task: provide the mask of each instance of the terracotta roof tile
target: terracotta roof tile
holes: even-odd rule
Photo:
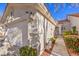
[[[79,17],[79,13],[75,14],[71,14],[68,16],[72,16]]]
[[[67,20],[63,20],[57,22],[60,24],[62,24],[66,22],[70,22],[70,21],[66,19]]]

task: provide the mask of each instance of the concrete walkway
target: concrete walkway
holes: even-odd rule
[[[62,37],[58,37],[58,39],[57,39],[52,51],[51,55],[49,56],[53,55],[51,56],[69,56],[68,51],[67,53],[66,47],[64,41]]]

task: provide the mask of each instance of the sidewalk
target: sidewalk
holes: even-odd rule
[[[62,37],[58,37],[58,39],[56,41],[51,54],[53,56],[69,56],[69,55],[66,48],[64,41]]]

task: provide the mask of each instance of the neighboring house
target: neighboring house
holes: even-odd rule
[[[69,17],[65,20],[61,21],[58,22],[58,29],[56,29],[56,32],[58,30],[58,34],[62,34],[64,31],[68,31],[72,30],[72,27],[76,26],[76,30],[77,30],[79,34],[79,14],[71,14],[67,16]]]
[[[79,14],[70,14],[68,17],[69,22],[70,20],[71,26],[72,27],[76,26],[76,30],[77,30],[79,34]]]
[[[19,4],[8,4],[4,14],[1,20],[2,24],[4,24],[6,31],[6,36],[8,37],[6,37],[10,42],[12,45],[15,45],[20,47],[28,45],[30,45],[35,48],[37,48],[38,52],[41,54],[46,47],[46,45],[49,41],[51,37],[54,37],[54,32],[56,24],[56,23],[53,18],[52,18],[50,14],[47,10],[47,9],[44,4],[38,4],[34,3],[33,5],[33,3],[29,4],[30,3],[26,4],[21,4],[17,3]]]
[[[64,31],[68,31],[71,30],[71,26],[70,21],[66,19],[67,20],[64,20],[58,21],[58,25],[56,30],[58,31],[56,31],[57,33],[62,35]]]

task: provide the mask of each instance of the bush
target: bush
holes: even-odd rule
[[[74,26],[73,28],[72,26],[72,31],[65,31],[64,30],[63,35],[78,35],[78,31],[76,30],[76,26]]]
[[[78,31],[74,31],[76,32],[72,32],[72,35],[78,35]]]
[[[21,48],[20,47],[19,52],[21,56],[36,56],[37,54],[37,53],[36,49],[34,49],[31,47],[25,46]]]
[[[50,38],[50,39],[52,42],[53,44],[55,42],[55,38],[53,37]]]
[[[68,45],[67,47],[69,48],[73,48],[73,39],[71,38],[66,37],[65,40]]]
[[[78,31],[76,30],[76,26],[73,26],[72,29],[72,34],[74,35],[78,35]]]
[[[76,47],[75,50],[77,52],[79,52],[79,47]]]
[[[76,26],[73,26],[72,28],[72,32],[75,33],[76,31]]]
[[[72,31],[64,31],[63,35],[71,35],[72,33]]]

